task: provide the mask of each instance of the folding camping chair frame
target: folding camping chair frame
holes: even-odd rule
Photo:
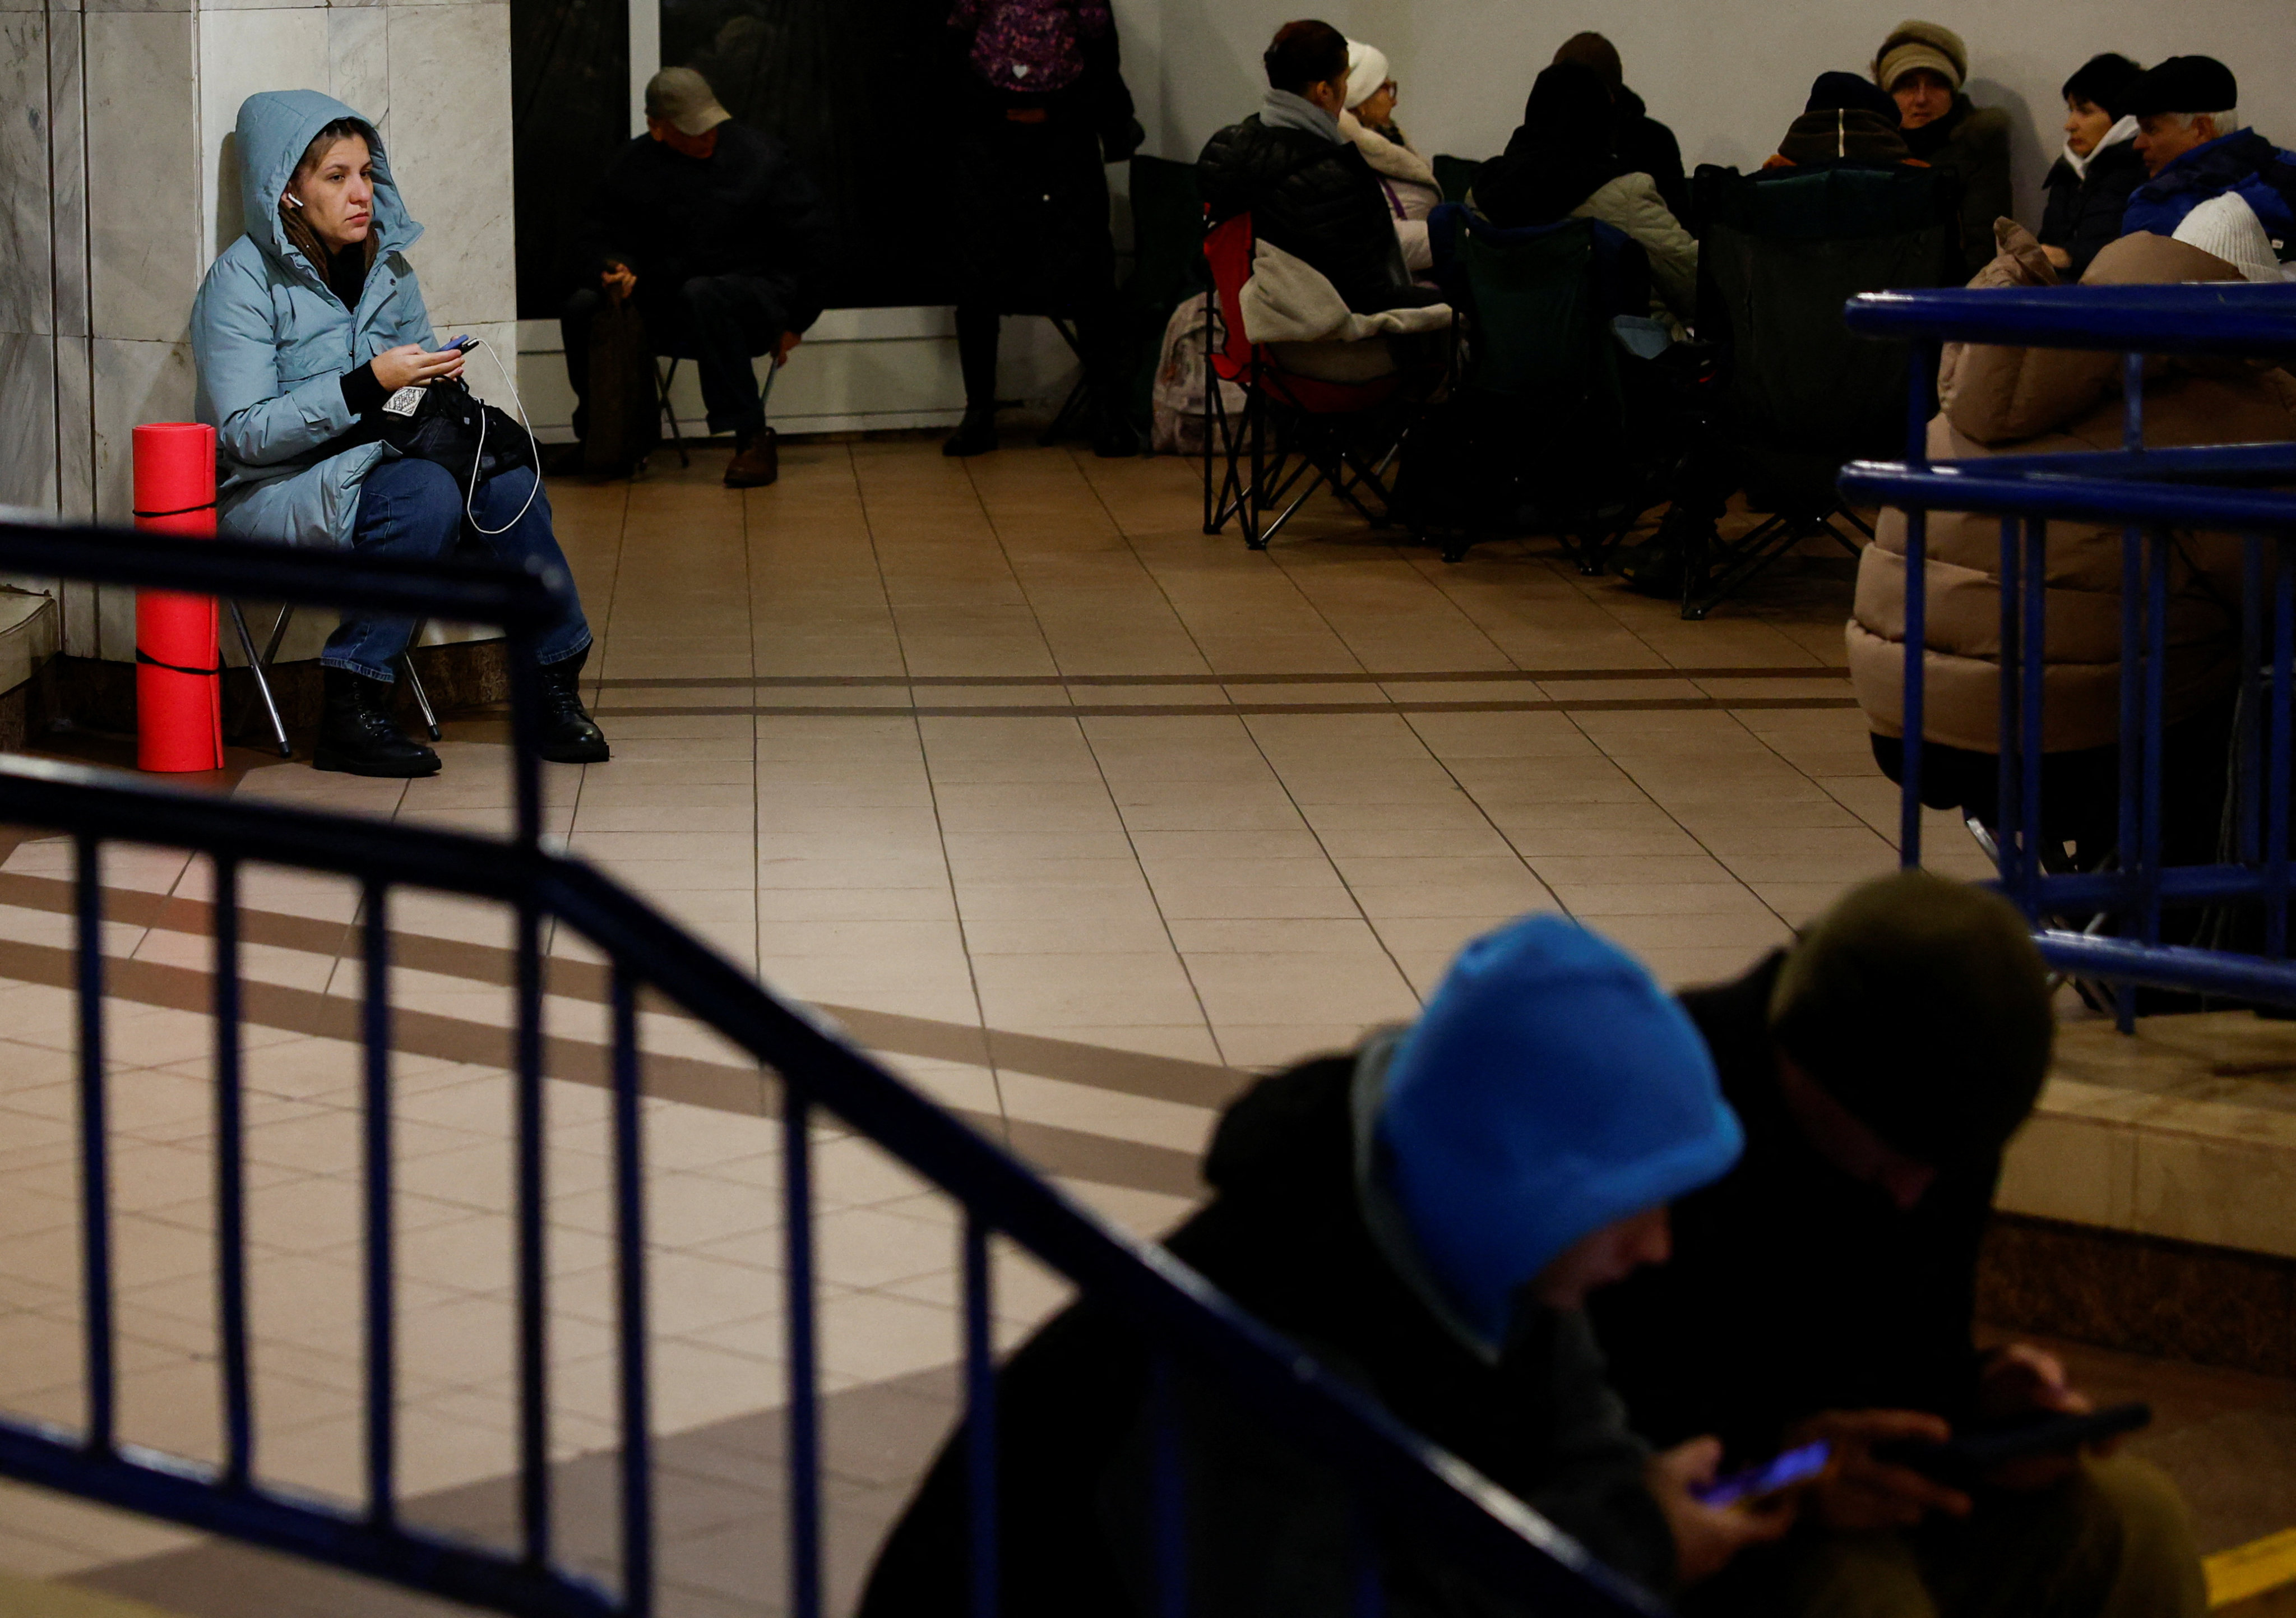
[[[269,676],[293,616],[293,604],[281,606],[263,651],[258,654],[242,606],[236,600],[226,600],[227,607],[277,751],[281,758],[291,758],[293,752]],[[411,658],[411,647],[426,626],[418,621],[410,638],[410,653],[402,653],[398,661],[431,741],[441,740],[442,732],[427,692]]]

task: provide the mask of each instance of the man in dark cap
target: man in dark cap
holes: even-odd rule
[[[634,138],[607,165],[584,230],[581,285],[561,318],[570,373],[578,402],[575,423],[578,437],[586,430],[590,325],[604,299],[635,298],[655,351],[691,357],[696,365],[710,431],[733,433],[736,451],[725,477],[729,487],[753,487],[774,481],[777,462],[752,359],[768,355],[778,366],[822,311],[829,251],[827,218],[817,189],[779,139],[732,119],[700,72],[673,66],[656,73],[645,91],[647,133]]]
[[[1888,1441],[1941,1441],[1964,1423],[2087,1409],[2055,1358],[2025,1343],[1981,1351],[1973,1343],[1974,1275],[2006,1144],[2037,1101],[2050,1057],[2054,1026],[2045,969],[2019,913],[1984,890],[1910,871],[1854,889],[1801,937],[1734,982],[1684,995],[1747,1134],[1747,1152],[1730,1173],[1675,1203],[1673,1261],[1595,1296],[1590,1309],[1599,1340],[1636,1431],[1657,1445],[1704,1431],[1722,1437],[1730,1466],[1757,1463],[1786,1446],[1822,1437],[1834,1444],[1836,1464],[1805,1502],[1802,1530],[1777,1547],[1756,1549],[1685,1606],[1696,1614],[1955,1618],[2030,1613],[2198,1615],[2206,1604],[2190,1524],[2165,1477],[2128,1458],[2050,1458],[1963,1492],[1873,1455]]]
[[[2239,121],[2237,78],[2224,63],[2202,55],[2168,58],[2145,73],[2131,94],[2129,110],[2140,125],[2133,144],[2151,177],[2135,191],[2123,217],[2123,234],[2144,232],[2171,235],[2194,206],[2228,192],[2238,193],[2254,210],[2284,261],[2296,254],[2296,152],[2279,149]]]

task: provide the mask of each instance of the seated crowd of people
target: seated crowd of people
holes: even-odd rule
[[[1973,1324],[1976,1267],[2007,1143],[2037,1102],[2054,1043],[2050,981],[2020,913],[1984,890],[1912,871],[1866,884],[1734,981],[1669,998],[1631,956],[1559,916],[1525,917],[1468,945],[1416,1022],[1257,1082],[1227,1109],[1204,1161],[1211,1201],[1166,1239],[1168,1249],[1320,1363],[1564,1530],[1598,1560],[1688,1614],[1823,1618],[2192,1618],[2208,1605],[2190,1520],[2166,1476],[2138,1459],[2071,1445],[1970,1473],[1938,1464],[1946,1438],[2090,1409],[2057,1358],[2029,1343],[1981,1342]],[[1195,1612],[1270,1616],[1388,1611],[1426,1618],[1495,1618],[1550,1608],[1355,1492],[1346,1471],[1253,1410],[1182,1371],[1161,1397],[1144,1343],[1115,1304],[1095,1301],[1063,1311],[1011,1357],[996,1392],[999,1603],[1004,1615]],[[972,1434],[955,1433],[881,1550],[859,1610],[865,1618],[964,1611],[970,1585]],[[1799,1485],[1732,1502],[1708,1498],[1718,1474],[1817,1443],[1825,1464]],[[1160,1445],[1180,1479],[1185,1603],[1159,1589]],[[1177,1419],[1177,1440],[1157,1438],[1160,1409]]]

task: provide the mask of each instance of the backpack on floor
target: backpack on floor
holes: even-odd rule
[[[1214,341],[1209,293],[1198,293],[1183,301],[1167,322],[1152,390],[1151,449],[1156,453],[1198,455],[1203,452],[1207,381],[1211,377],[1207,357]],[[1245,404],[1244,390],[1233,382],[1219,382],[1224,406],[1231,419],[1240,418]]]

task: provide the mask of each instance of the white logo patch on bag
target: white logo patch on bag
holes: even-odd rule
[[[409,419],[414,417],[423,395],[423,388],[410,384],[397,390],[381,407],[384,412]]]

